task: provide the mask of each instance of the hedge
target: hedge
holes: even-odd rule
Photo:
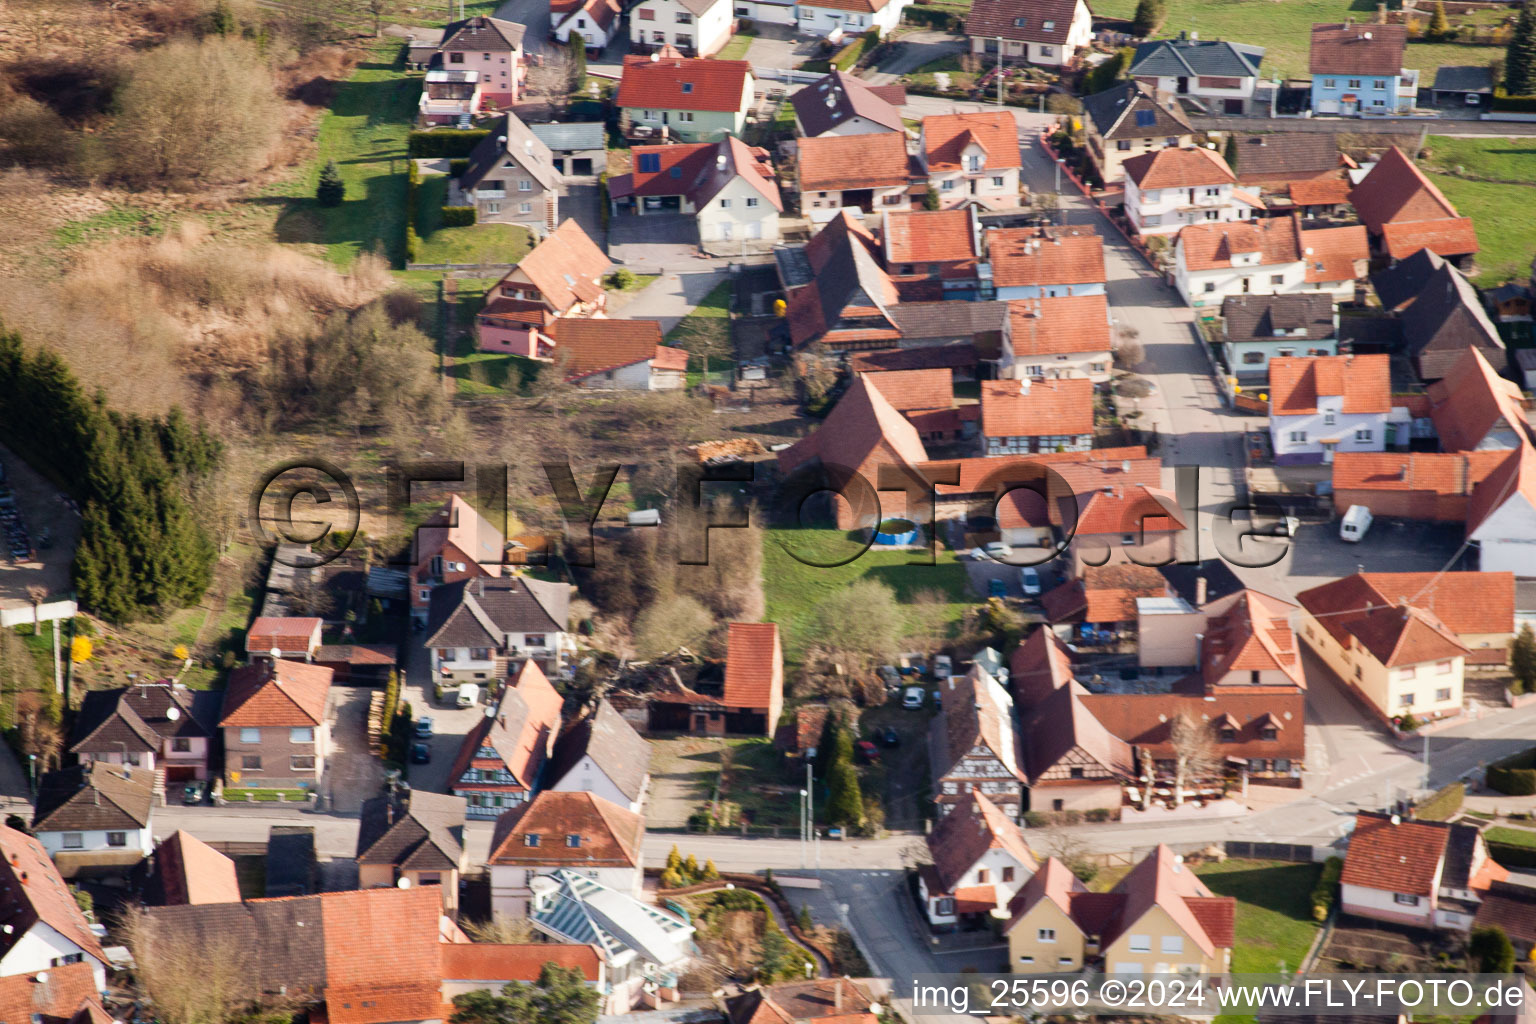
[[[451,227],[470,226],[476,224],[476,208],[472,206],[443,206],[440,210],[440,226],[445,227]]]
[[[1536,795],[1536,747],[1493,763],[1486,771],[1486,783],[1488,787],[1506,795],[1517,796]]]
[[[1536,113],[1536,96],[1510,96],[1502,86],[1495,90],[1495,94],[1492,104],[1492,109],[1498,111]]]
[[[1512,845],[1494,842],[1487,842],[1488,855],[1499,864],[1508,868],[1536,868],[1536,848]]]
[[[1415,808],[1415,818],[1431,821],[1447,821],[1461,810],[1465,794],[1465,784],[1458,782],[1446,786]]]
[[[1324,863],[1323,869],[1311,894],[1311,902],[1314,919],[1319,922],[1325,921],[1335,901],[1344,862],[1341,858],[1334,856],[1328,858]]]
[[[428,131],[411,131],[408,142],[408,156],[415,158],[468,157],[477,145],[491,133],[489,129],[436,129]]]
[[[468,169],[469,161],[467,158],[454,158],[449,161],[449,174],[453,177],[460,177]]]
[[[856,38],[836,53],[829,63],[838,70],[846,72],[851,70],[870,47],[878,45],[879,37],[877,32],[871,30]]]
[[[929,26],[942,31],[957,31],[962,27],[963,19],[957,15],[940,9],[915,6],[910,6],[902,13],[902,20],[913,24]]]

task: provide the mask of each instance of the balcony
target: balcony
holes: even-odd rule
[[[474,192],[475,199],[494,199],[505,198],[508,194],[505,189],[479,189]]]
[[[1397,96],[1405,96],[1416,97],[1419,86],[1419,71],[1415,69],[1400,69],[1397,91]]]

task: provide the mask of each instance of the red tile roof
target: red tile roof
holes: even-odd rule
[[[465,737],[449,776],[457,788],[470,790],[504,788],[516,790],[531,789],[560,728],[563,700],[534,660],[528,659],[522,663],[512,684],[503,691],[495,717],[483,717]],[[511,783],[460,782],[463,772],[472,766],[492,769],[504,766],[518,782]],[[479,750],[487,745],[493,749],[500,761],[479,758]]]
[[[0,1020],[13,1024],[69,1024],[84,1007],[89,1006],[105,1015],[95,983],[91,964],[80,962],[51,967],[43,971],[0,977]]]
[[[562,314],[580,302],[592,302],[603,294],[601,279],[611,266],[607,256],[586,234],[574,218],[568,218],[529,252],[507,276],[520,273],[528,278],[553,310]],[[518,288],[517,282],[508,282],[507,288]]]
[[[987,437],[1025,437],[1092,434],[1093,428],[1093,383],[1085,377],[1030,382],[1021,380],[983,381],[981,393],[981,431]]]
[[[973,113],[930,115],[922,120],[922,143],[928,170],[952,170],[961,168],[964,151],[974,143],[985,151],[984,166],[988,171],[1021,167],[1018,124],[1010,112],[984,111]]]
[[[1079,537],[1144,533],[1148,535],[1185,529],[1188,525],[1176,498],[1171,492],[1144,484],[1116,484],[1113,491],[1098,489],[1079,495],[1074,534]]]
[[[220,727],[312,727],[326,721],[326,708],[333,672],[330,668],[280,659],[244,666],[230,674],[224,698]]]
[[[1107,278],[1103,250],[1103,237],[1095,233],[1044,232],[1030,228],[988,229],[985,234],[989,258],[993,266],[995,284],[999,287],[1101,283]]]
[[[1192,225],[1182,228],[1177,237],[1177,244],[1182,251],[1186,268],[1192,272],[1231,266],[1234,255],[1259,253],[1261,266],[1297,262],[1303,257],[1298,219],[1294,217],[1276,217],[1258,221]]]
[[[255,619],[247,633],[246,652],[266,655],[274,647],[286,653],[308,653],[308,644],[324,623],[317,617],[288,617],[262,616]]]
[[[1214,723],[1228,715],[1239,725],[1234,739],[1218,743],[1220,755],[1238,758],[1268,758],[1303,759],[1305,748],[1305,693],[1299,689],[1280,687],[1217,687],[1209,694],[1160,693],[1156,694],[1084,694],[1080,699],[1089,712],[1113,735],[1134,746],[1146,749],[1154,759],[1169,759],[1176,755],[1171,741],[1171,723],[1181,715],[1194,722]],[[1275,729],[1275,739],[1265,739],[1263,731],[1266,727]]]
[[[797,144],[798,174],[801,192],[905,186],[910,178],[905,134],[900,132],[876,132],[845,136],[826,136],[799,139]]]
[[[1294,415],[1316,413],[1320,396],[1343,396],[1342,412],[1348,414],[1387,413],[1391,407],[1389,355],[1364,355],[1312,357],[1277,357],[1270,361],[1270,399],[1271,415]]]
[[[1450,830],[1428,823],[1402,821],[1394,825],[1391,820],[1377,814],[1361,812],[1357,815],[1340,880],[1343,884],[1402,894],[1433,897],[1438,894],[1436,885],[1446,850]]]
[[[1101,566],[1085,566],[1081,578],[1069,581],[1045,593],[1041,599],[1047,620],[1054,624],[1070,622],[1109,623],[1134,621],[1137,617],[1136,599],[1143,597],[1163,597],[1171,593],[1166,580],[1156,568],[1131,564],[1112,564]]]
[[[569,943],[537,943],[515,944],[443,942],[439,944],[441,959],[441,976],[444,981],[485,982],[536,981],[544,965],[550,962],[560,967],[579,969],[586,980],[597,981],[601,972],[601,959],[597,949],[589,945]]]
[[[1133,929],[1153,907],[1160,909],[1208,956],[1213,956],[1218,948],[1228,948],[1234,931],[1235,901],[1232,897],[1215,897],[1200,879],[1167,846],[1159,844],[1154,851],[1135,866],[1111,891],[1124,897],[1124,905],[1115,921],[1102,934],[1101,945],[1106,947],[1122,934]],[[1208,932],[1202,921],[1209,921],[1213,928]],[[1217,942],[1217,937],[1228,940],[1226,947]],[[1201,905],[1198,914],[1192,904]]]
[[[706,58],[676,58],[653,60],[648,56],[632,55],[624,59],[621,79],[615,102],[619,108],[731,112],[740,111],[750,102],[751,66],[747,61]]]
[[[728,625],[726,669],[723,692],[724,703],[731,707],[770,710],[782,696],[783,663],[778,628],[775,623],[755,623],[733,622]]]
[[[1476,253],[1480,248],[1472,218],[1457,217],[1413,222],[1384,224],[1381,229],[1384,246],[1393,259],[1405,259],[1421,249],[1428,249],[1442,256],[1456,256]]]
[[[1229,672],[1280,671],[1296,686],[1305,689],[1306,683],[1301,667],[1295,635],[1289,623],[1290,614],[1298,609],[1296,605],[1250,589],[1245,589],[1209,603],[1201,609],[1207,616],[1206,635],[1202,649],[1202,674],[1207,686],[1216,686]]]
[[[1361,22],[1357,24],[1321,23],[1312,25],[1309,68],[1313,75],[1328,74],[1359,76],[1381,75],[1397,76],[1402,70],[1408,29],[1402,24],[1378,24]]]
[[[733,136],[726,136],[716,142],[676,145],[641,146],[632,148],[634,170],[615,176],[609,183],[609,195],[615,199],[636,196],[683,196],[696,208],[702,208],[730,183],[738,179],[744,180],[776,209],[782,211],[783,205],[769,153],[760,147],[749,147]],[[642,157],[656,157],[655,170],[641,171]]]
[[[560,318],[548,327],[548,334],[556,342],[555,363],[564,367],[567,380],[574,381],[650,360],[657,369],[686,370],[686,350],[664,346],[659,322],[651,320],[618,320],[602,318]]]
[[[543,790],[532,799],[505,812],[497,819],[488,861],[489,865],[553,867],[634,867],[638,862],[644,831],[644,818],[591,792]],[[570,835],[580,836],[578,846],[568,845]]]
[[[882,233],[885,255],[888,265],[967,262],[973,262],[977,259],[973,214],[969,209],[939,210],[888,211],[884,213]]]
[[[1515,581],[1512,572],[1450,572],[1443,573],[1419,572],[1358,573],[1308,590],[1297,596],[1299,601],[1325,625],[1373,607],[1393,606],[1405,601],[1433,612],[1451,630],[1459,634],[1514,633]]]
[[[824,421],[812,434],[779,453],[778,463],[781,474],[789,474],[818,458],[825,465],[864,472],[872,467],[885,464],[912,466],[927,461],[927,453],[915,429],[869,381],[867,375],[856,376],[847,391]]]
[[[155,872],[160,881],[165,903],[171,905],[239,902],[241,898],[234,861],[184,830],[178,830],[158,844],[155,851]]]
[[[1022,710],[1036,706],[1056,690],[1072,681],[1072,666],[1070,653],[1055,632],[1045,625],[1039,625],[1014,651],[1009,660],[1009,680],[1017,706]]]
[[[1112,347],[1107,299],[1103,294],[1091,295],[1047,297],[1009,301],[1011,340],[1016,359],[1029,356],[1110,352]]]
[[[1199,147],[1177,148],[1169,147],[1142,154],[1124,161],[1122,165],[1127,177],[1143,191],[1236,183],[1236,176],[1223,158],[1216,152]]]
[[[994,39],[1000,36],[1007,39],[1065,46],[1076,8],[1076,0],[979,0],[971,6],[964,29],[968,35]]]
[[[516,299],[500,297],[491,300],[480,311],[478,316],[511,324],[541,327],[552,321],[554,317],[544,303],[532,300]]]
[[[1346,614],[1319,619],[1336,636],[1342,633],[1354,638],[1354,648],[1367,650],[1381,665],[1390,668],[1465,656],[1469,650],[1434,614],[1418,607],[1386,605],[1353,615]],[[1297,597],[1307,607],[1306,592]]]
[[[1336,205],[1348,202],[1352,184],[1346,178],[1334,177],[1327,177],[1292,182],[1288,183],[1288,194],[1296,206]]]
[[[1358,225],[1342,227],[1307,230],[1302,231],[1300,237],[1306,263],[1304,280],[1308,282],[1337,282],[1354,280],[1370,255],[1369,240],[1365,227]]]
[[[949,409],[954,403],[952,370],[948,368],[866,372],[865,376],[898,411],[906,413],[918,410],[932,410]]]
[[[1522,441],[1536,440],[1536,432],[1531,428],[1524,409],[1522,391],[1519,385],[1499,375],[1479,349],[1468,346],[1457,359],[1446,376],[1429,386],[1430,416],[1435,424],[1441,445],[1447,451],[1469,452],[1478,448],[1491,432],[1507,432]]]
[[[326,960],[326,1008],[331,1024],[374,1024],[435,1018],[441,1002],[439,923],[442,913],[441,895],[431,886],[403,890],[390,888],[328,893],[320,897]]]
[[[1336,454],[1331,477],[1335,493],[1345,490],[1396,491],[1415,492],[1420,500],[1413,507],[1412,518],[1466,520],[1466,508],[1464,503],[1459,514],[1442,512],[1437,498],[1465,498],[1471,495],[1477,485],[1509,458],[1508,450],[1439,453],[1365,452]]]

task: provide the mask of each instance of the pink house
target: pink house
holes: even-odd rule
[[[505,540],[501,532],[483,517],[461,496],[453,493],[444,505],[416,530],[414,568],[411,573],[411,615],[418,621],[425,622],[430,608],[433,587],[469,577],[501,577],[505,550]]]
[[[566,219],[533,249],[487,293],[487,304],[476,317],[477,346],[483,351],[505,352],[536,358],[549,358],[551,347],[547,339],[536,337],[561,317],[600,317],[607,300],[602,278],[612,266],[608,258],[573,219]]]
[[[554,346],[539,332],[549,327],[557,317],[540,301],[499,297],[488,302],[478,315],[476,329],[480,351],[506,353],[531,358],[544,359],[550,357]]]
[[[480,16],[453,23],[445,27],[443,41],[439,49],[440,60],[432,66],[450,72],[469,72],[478,78],[479,101],[502,108],[518,103],[521,84],[526,75],[523,41],[525,30],[523,25],[494,18]]]

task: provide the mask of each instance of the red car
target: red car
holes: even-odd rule
[[[860,740],[855,745],[858,756],[868,763],[874,763],[879,761],[880,757],[880,753],[874,742],[867,740]]]

